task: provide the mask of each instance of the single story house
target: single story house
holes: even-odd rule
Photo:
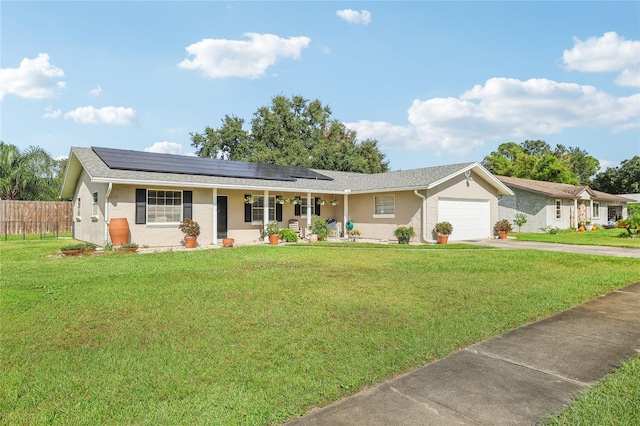
[[[627,217],[627,204],[634,201],[621,196],[593,190],[587,186],[582,186],[502,176],[496,176],[500,181],[512,190],[513,195],[502,196],[499,201],[499,218],[508,220],[513,223],[516,213],[522,213],[526,215],[527,221],[521,228],[522,232],[540,232],[542,228],[552,227],[561,229],[578,228],[580,223],[588,221],[594,224],[605,225],[609,222]]]
[[[477,162],[370,174],[308,169],[304,168],[95,147],[71,147],[61,192],[62,199],[72,199],[74,206],[74,238],[103,246],[110,241],[108,228],[111,218],[126,218],[130,229],[130,242],[152,247],[180,245],[183,237],[177,225],[185,218],[190,218],[200,223],[199,245],[219,244],[222,238],[234,238],[237,244],[259,241],[265,224],[274,220],[279,222],[281,228],[288,227],[290,220],[298,221],[303,232],[311,223],[313,215],[334,220],[343,236],[348,219],[352,221],[364,240],[395,240],[394,231],[398,226],[412,226],[417,233],[412,242],[435,242],[434,226],[437,222],[448,221],[454,226],[450,241],[492,237],[492,225],[498,220],[498,197],[513,195],[512,191]],[[281,198],[296,199],[296,204],[280,204]],[[251,205],[245,201],[249,196],[255,200]]]

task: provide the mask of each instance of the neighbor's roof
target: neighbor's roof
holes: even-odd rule
[[[520,178],[501,176],[495,176],[502,182],[509,187],[525,190],[549,196],[555,198],[573,199],[578,198],[585,192],[589,194],[591,199],[599,201],[618,202],[632,202],[632,200],[616,195],[594,190],[585,185],[575,185],[534,180]]]
[[[311,177],[317,173],[332,180],[324,179],[302,178],[289,176],[284,180],[273,179],[218,176],[190,173],[177,173],[142,170],[127,170],[111,168],[103,161],[93,148],[72,147],[69,158],[61,191],[61,198],[68,198],[73,196],[75,188],[83,170],[87,173],[92,182],[162,186],[175,186],[266,190],[278,190],[290,192],[320,192],[330,194],[357,193],[421,189],[430,189],[452,178],[471,170],[480,176],[496,189],[498,193],[504,195],[512,193],[507,187],[478,163],[466,163],[372,174],[309,169]],[[181,156],[180,161],[184,163],[191,159],[202,167],[202,158]],[[128,153],[140,153],[135,151],[117,150],[124,155]],[[158,154],[170,158],[169,154]],[[216,162],[212,160],[211,165],[215,166]]]

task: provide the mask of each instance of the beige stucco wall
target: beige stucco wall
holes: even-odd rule
[[[73,233],[74,238],[81,241],[93,243],[102,246],[105,244],[105,221],[104,202],[107,185],[100,183],[92,183],[87,173],[84,170],[81,175],[72,201],[74,222]],[[98,192],[98,212],[97,216],[93,216],[93,192]],[[79,218],[77,215],[77,208],[78,198],[80,198],[81,210]]]
[[[498,206],[497,193],[496,189],[483,179],[473,172],[471,176],[474,180],[468,181],[463,174],[448,180],[444,183],[429,190],[427,204],[427,241],[431,242],[435,241],[437,237],[434,233],[435,225],[441,220],[438,217],[438,202],[439,198],[458,199],[463,200],[467,199],[472,200],[489,200],[490,206],[490,220],[491,230],[498,219]]]
[[[393,231],[399,226],[412,226],[416,234],[412,242],[434,241],[433,228],[438,221],[438,198],[449,198],[490,200],[491,225],[497,221],[498,215],[496,189],[474,174],[474,180],[469,182],[462,176],[450,180],[443,184],[428,191],[424,190],[418,191],[426,197],[427,212],[426,241],[422,237],[422,212],[423,200],[411,190],[360,194],[349,194],[348,199],[348,211],[345,217],[346,202],[344,196],[312,193],[310,197],[335,198],[341,202],[335,206],[328,203],[321,207],[321,217],[334,219],[344,225],[345,219],[353,220],[363,239],[397,241]],[[228,237],[236,239],[236,244],[254,243],[260,241],[261,224],[244,222],[244,194],[264,195],[264,191],[255,191],[224,189],[151,186],[144,189],[193,190],[193,219],[200,223],[201,232],[197,244],[204,246],[222,242],[214,237],[214,212],[216,196],[227,197]],[[108,218],[126,217],[130,230],[130,241],[146,247],[182,245],[183,236],[178,227],[178,223],[160,224],[135,224],[135,191],[138,186],[114,184],[108,200],[107,211]],[[83,216],[76,226],[75,238],[102,245],[106,243],[104,236],[108,234],[104,209],[107,184],[92,184],[87,175],[83,173],[74,199],[81,198]],[[374,195],[393,194],[395,199],[395,214],[391,217],[374,217]],[[295,216],[295,205],[283,204],[282,209],[282,220],[279,227],[287,227],[290,219],[298,219],[301,230],[307,227],[307,216]],[[99,217],[92,221],[90,217],[93,191],[99,191]],[[306,198],[308,193],[273,191],[268,196],[301,197]]]

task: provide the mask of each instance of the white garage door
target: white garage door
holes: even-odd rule
[[[488,200],[450,199],[438,199],[438,222],[445,221],[450,222],[453,226],[453,233],[450,235],[449,240],[468,240],[482,238],[487,238],[491,236],[490,212],[490,204]]]

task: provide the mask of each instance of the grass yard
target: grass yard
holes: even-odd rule
[[[588,391],[579,395],[570,406],[557,417],[543,423],[549,426],[597,425],[636,425],[640,416],[640,354],[624,363],[621,368],[607,377]]]
[[[521,233],[515,232],[509,233],[509,237],[525,241],[534,241],[586,245],[595,245],[621,247],[636,248],[640,249],[640,237],[632,238],[621,238],[620,235],[628,235],[626,229],[615,228],[613,229],[599,229],[595,231],[590,231],[578,232],[574,230],[561,230],[557,235],[538,233]]]
[[[637,259],[536,251],[463,249],[454,244],[445,249],[397,250],[354,245],[343,247],[262,246],[146,254],[115,254],[69,258],[50,256],[69,241],[0,241],[0,304],[2,315],[0,354],[0,424],[277,424],[388,378],[444,356],[473,343],[571,307],[612,290],[640,281]]]

